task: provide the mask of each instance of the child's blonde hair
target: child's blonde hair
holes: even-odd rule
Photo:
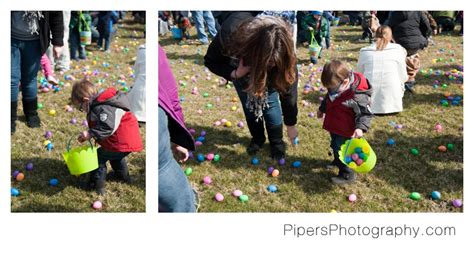
[[[71,100],[73,104],[79,104],[83,102],[84,97],[86,97],[90,98],[94,95],[98,93],[98,89],[93,83],[86,79],[82,79],[82,80],[75,82],[72,88],[71,96]]]
[[[346,79],[350,77],[351,70],[350,69],[344,62],[337,60],[331,60],[331,61],[325,64],[321,75],[321,81],[324,87],[327,87],[325,88],[336,86],[341,83]]]

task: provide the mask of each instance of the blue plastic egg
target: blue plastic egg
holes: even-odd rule
[[[206,159],[205,158],[203,154],[198,154],[197,156],[197,160],[200,162],[202,162]]]
[[[20,195],[20,191],[17,189],[12,187],[11,190],[11,196],[12,196],[16,197]]]
[[[54,186],[53,187],[58,185],[59,181],[57,180],[59,179],[53,178],[49,181],[50,186]]]
[[[256,158],[252,158],[251,162],[253,166],[254,165],[258,165],[259,164],[259,160]]]
[[[273,185],[269,185],[267,188],[268,191],[272,193],[276,192],[278,189],[275,185],[271,184]]]
[[[431,194],[431,196],[433,200],[437,200],[441,199],[441,195],[440,192],[436,191],[433,191]]]
[[[292,166],[295,168],[299,168],[301,165],[301,161],[296,161],[292,163]]]
[[[205,137],[203,136],[201,136],[197,138],[196,141],[204,142],[205,141]]]
[[[395,140],[391,138],[389,140],[388,138],[387,145],[391,146],[395,145]]]
[[[361,153],[362,152],[362,148],[360,147],[356,147],[358,148],[355,148],[354,152],[357,153]]]

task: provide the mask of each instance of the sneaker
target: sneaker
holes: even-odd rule
[[[414,89],[415,83],[415,81],[409,81],[405,83],[405,89],[411,93],[413,94],[415,93]]]
[[[350,172],[352,173],[342,173],[342,175],[330,178],[332,179],[333,184],[340,185],[350,184],[355,182],[356,178],[356,176],[354,172]]]
[[[54,76],[51,75],[47,77],[48,84],[49,83],[57,86],[59,82],[58,81]]]

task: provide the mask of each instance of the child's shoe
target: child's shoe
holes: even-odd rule
[[[271,149],[271,157],[274,159],[279,160],[285,157],[286,146],[283,140],[283,125],[281,124],[279,125],[267,125],[267,131]]]
[[[347,168],[349,170],[345,172],[340,172],[338,176],[334,177],[331,178],[332,182],[337,185],[342,185],[349,184],[355,182],[356,178],[356,177],[355,173],[351,170]]]
[[[108,176],[107,174],[107,178],[129,184],[133,183],[132,182],[131,177],[130,177],[128,168],[127,163],[125,158],[124,158],[120,161],[110,161],[111,166],[113,170]]]
[[[315,56],[310,56],[310,60],[312,64],[317,64],[317,57]]]
[[[59,82],[58,81],[53,75],[51,75],[47,77],[48,84],[49,83],[57,86]]]

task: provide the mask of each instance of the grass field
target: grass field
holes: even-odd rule
[[[191,158],[182,168],[192,167],[193,171],[188,180],[200,192],[200,212],[329,212],[334,209],[338,212],[462,212],[462,208],[456,208],[451,205],[452,199],[463,199],[463,105],[442,107],[440,102],[447,93],[463,97],[462,78],[450,78],[443,73],[454,69],[462,73],[463,63],[463,37],[457,35],[458,26],[454,35],[442,35],[434,37],[435,45],[430,46],[421,53],[422,71],[417,77],[416,95],[406,94],[404,98],[404,111],[398,115],[377,117],[373,120],[371,129],[365,136],[376,153],[378,160],[375,169],[367,175],[359,175],[356,184],[340,187],[331,184],[330,177],[337,173],[336,169],[329,170],[324,168],[333,158],[328,154],[330,138],[328,133],[322,129],[322,121],[308,116],[311,112],[316,114],[320,99],[325,94],[319,92],[320,67],[329,59],[342,59],[355,68],[360,49],[369,43],[357,42],[362,32],[361,27],[341,26],[332,28],[332,49],[324,51],[324,58],[315,66],[310,65],[307,48],[298,45],[298,62],[300,66],[298,127],[300,143],[297,147],[288,147],[286,165],[280,166],[270,158],[268,142],[257,156],[261,163],[256,167],[250,163],[251,157],[244,152],[251,137],[246,126],[239,128],[236,123],[245,120],[240,102],[234,99],[237,95],[232,85],[225,85],[220,78],[206,71],[203,61],[207,46],[190,43],[179,44],[169,36],[160,37],[160,43],[164,48],[170,61],[176,78],[179,82],[179,92],[187,126],[196,130],[195,139],[203,130],[207,132],[204,143],[194,153],[195,158],[197,154],[218,153],[221,157],[220,162],[199,162]],[[230,194],[238,188],[249,197],[249,201],[244,203]],[[280,169],[280,175],[274,178],[266,174],[269,165]],[[232,127],[214,126],[214,122],[223,118],[232,122]],[[438,152],[437,146],[454,144],[454,151]],[[440,201],[430,200],[431,191],[439,191],[442,196]],[[422,197],[418,202],[408,198],[410,192],[419,192]],[[221,203],[213,198],[218,191],[226,197]],[[267,188],[271,183],[278,187],[277,193],[270,193]],[[292,168],[290,163],[298,160],[303,164],[299,169]],[[202,179],[209,175],[213,182],[209,185],[203,185]],[[348,202],[348,196],[353,193],[357,195],[357,202]],[[438,122],[443,126],[443,132],[437,132],[433,129]],[[392,148],[386,145],[388,138],[393,138],[396,143]],[[306,83],[313,88],[309,94],[303,94]],[[419,150],[419,156],[410,154],[412,147]],[[438,88],[432,87],[436,79],[440,83]],[[394,123],[404,126],[399,130],[394,127]],[[192,94],[193,87],[197,88],[198,94]],[[313,72],[315,77],[309,78]]]
[[[107,181],[105,196],[99,196],[92,191],[83,190],[79,186],[79,182],[88,180],[85,174],[78,177],[70,175],[62,155],[66,148],[68,140],[72,137],[71,147],[80,146],[76,139],[80,132],[87,129],[81,123],[86,118],[86,114],[76,109],[72,112],[67,112],[64,107],[68,105],[73,81],[65,80],[66,75],[70,75],[77,79],[82,79],[85,74],[91,75],[91,81],[95,83],[101,82],[100,87],[105,88],[113,85],[118,89],[123,89],[122,85],[129,87],[133,84],[133,67],[138,46],[145,43],[143,24],[132,23],[132,17],[128,16],[118,23],[118,31],[111,41],[111,52],[107,54],[98,50],[95,43],[87,47],[88,56],[87,60],[71,62],[71,70],[63,74],[56,73],[57,78],[64,83],[59,92],[52,91],[45,93],[38,92],[39,96],[39,103],[43,103],[43,108],[38,110],[43,126],[35,129],[28,128],[25,123],[21,106],[19,102],[17,129],[15,134],[11,136],[11,171],[19,170],[25,175],[25,179],[19,182],[12,178],[11,186],[20,190],[21,196],[11,198],[11,211],[16,212],[94,212],[90,205],[96,200],[101,200],[103,204],[102,212],[145,212],[145,151],[128,155],[128,163],[133,184],[129,185],[117,182]],[[46,131],[51,131],[53,135],[49,140],[55,145],[51,152],[46,149],[43,143],[47,140],[44,135]],[[56,187],[49,186],[49,181],[53,178],[58,179],[59,183]],[[145,146],[145,125],[140,128],[142,139]],[[34,166],[32,171],[27,171],[25,167],[30,161]],[[51,109],[56,110],[56,115],[52,116],[48,114]],[[69,122],[74,118],[78,119],[76,125]],[[38,78],[43,77],[40,71]]]

